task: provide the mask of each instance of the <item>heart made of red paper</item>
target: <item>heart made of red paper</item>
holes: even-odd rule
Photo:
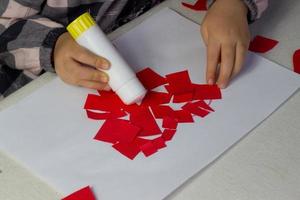
[[[183,123],[194,123],[194,117],[199,117],[203,118],[214,111],[209,105],[212,100],[221,99],[221,90],[215,85],[204,85],[192,83],[187,70],[169,74],[164,77],[155,72],[150,68],[146,68],[136,74],[139,79],[148,91],[141,104],[125,105],[115,93],[111,91],[99,91],[99,94],[89,94],[84,105],[88,118],[95,120],[104,120],[104,122],[93,139],[112,144],[112,147],[128,158],[133,159],[141,152],[147,157],[155,153],[160,149],[167,147],[166,143],[172,139],[176,132],[178,124]],[[174,103],[184,103],[180,110],[175,110],[168,104],[172,101]],[[166,92],[161,92],[153,90],[160,87],[164,87]],[[159,126],[156,119],[162,119],[162,127]]]

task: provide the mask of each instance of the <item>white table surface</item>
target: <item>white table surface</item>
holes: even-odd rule
[[[188,182],[173,193],[166,199],[179,200],[247,200],[300,200],[300,94],[299,90],[294,95],[267,119],[254,129],[243,139],[214,162],[196,175]],[[279,45],[273,50],[263,56],[288,68],[292,69],[292,56],[294,51],[300,48],[300,0],[271,0],[269,9],[262,18],[250,26],[253,34],[259,34],[279,40]],[[63,196],[40,180],[28,170],[23,168],[22,164],[12,158],[4,152],[0,152],[0,200],[58,200]],[[181,7],[179,0],[168,0],[136,20],[122,27],[109,36],[113,38],[129,30],[144,19],[164,7],[169,7],[198,23],[202,21],[205,12],[195,12]],[[0,111],[14,104],[54,78],[55,74],[47,73],[7,98],[0,102]],[[196,2],[193,0],[186,0],[186,2]]]

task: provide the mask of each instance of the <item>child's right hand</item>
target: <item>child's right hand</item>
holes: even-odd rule
[[[61,79],[65,82],[69,84],[76,85],[88,88],[100,90],[110,90],[110,88],[107,83],[108,83],[108,75],[100,70],[103,69],[109,69],[110,65],[110,62],[104,58],[96,55],[84,48],[77,44],[73,38],[66,32],[59,37],[56,43],[54,50],[53,56],[55,68],[56,72]]]

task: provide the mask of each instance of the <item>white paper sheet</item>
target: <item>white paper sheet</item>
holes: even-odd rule
[[[116,151],[107,144],[92,139],[103,122],[88,120],[82,108],[87,94],[93,91],[66,85],[57,78],[28,97],[18,104],[0,113],[0,149],[9,153],[19,160],[32,171],[58,190],[67,195],[84,186],[88,185],[92,186],[99,200],[157,200],[162,199],[196,173],[206,166],[260,123],[300,87],[299,76],[288,70],[257,55],[249,54],[245,70],[223,93],[223,99],[219,101],[214,101],[212,105],[216,112],[203,119],[198,119],[192,124],[180,124],[174,139],[168,143],[168,147],[148,158],[140,154],[133,162]],[[117,39],[114,43],[123,55],[137,71],[147,65],[160,73],[165,74],[181,70],[188,69],[194,82],[204,83],[205,51],[204,45],[200,38],[199,26],[168,9],[163,10],[148,19],[143,23]]]

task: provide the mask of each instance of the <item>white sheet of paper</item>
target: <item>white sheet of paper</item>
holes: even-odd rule
[[[128,159],[116,151],[108,144],[92,139],[103,122],[88,120],[83,107],[87,94],[95,91],[92,91],[67,85],[57,78],[29,96],[18,104],[0,113],[0,148],[9,153],[19,160],[32,171],[58,190],[67,195],[86,185],[91,185],[100,200],[118,200],[122,199],[139,200],[154,200],[162,199],[219,156],[261,122],[277,108],[299,88],[300,84],[299,76],[288,70],[259,56],[250,53],[244,70],[238,78],[234,80],[229,88],[223,91],[223,100],[214,101],[212,105],[216,112],[203,119],[198,119],[192,124],[180,124],[177,133],[172,141],[167,143],[168,147],[148,158],[140,154],[134,161]],[[204,78],[206,55],[204,45],[200,38],[199,26],[169,9],[164,9],[116,40],[115,44],[123,55],[136,70],[149,66],[160,73],[165,74],[188,69],[193,81],[199,83],[205,83]]]

